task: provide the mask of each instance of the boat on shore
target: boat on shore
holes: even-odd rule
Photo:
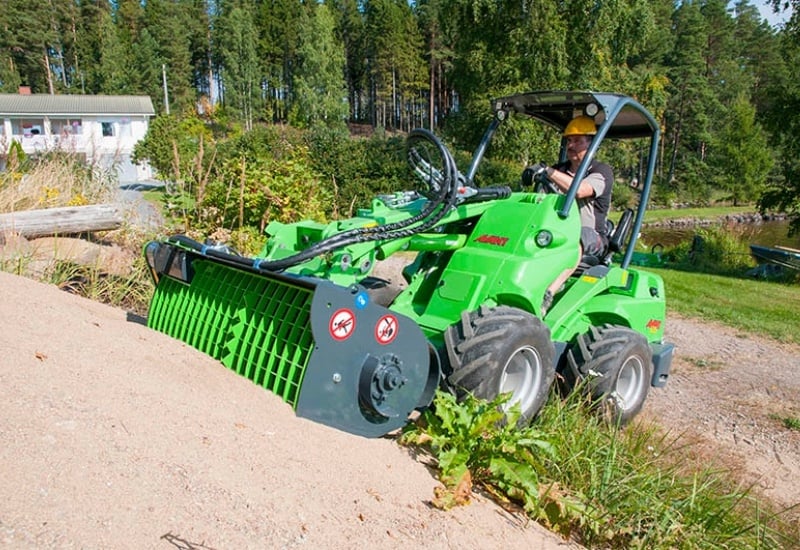
[[[800,271],[800,250],[792,248],[777,245],[773,247],[769,247],[751,244],[750,248],[752,256],[760,263],[767,263],[781,266],[790,269]]]

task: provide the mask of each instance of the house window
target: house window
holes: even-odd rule
[[[12,131],[14,135],[21,135],[24,137],[31,137],[44,134],[44,123],[43,119],[19,119],[13,120],[12,118]]]
[[[105,137],[113,137],[114,134],[113,129],[113,123],[109,122],[101,122],[102,130],[102,136]]]
[[[79,120],[65,119],[51,119],[51,134],[64,137],[71,135],[77,135],[81,134],[81,124]]]

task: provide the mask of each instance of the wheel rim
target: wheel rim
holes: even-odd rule
[[[622,410],[628,410],[640,400],[644,385],[645,369],[644,364],[639,356],[632,356],[627,358],[620,369],[613,397],[616,402],[618,407]]]
[[[529,345],[515,351],[504,366],[498,390],[499,394],[510,393],[512,397],[504,404],[504,410],[508,410],[515,404],[519,403],[520,409],[523,413],[533,405],[541,387],[543,377],[542,360],[537,350]]]

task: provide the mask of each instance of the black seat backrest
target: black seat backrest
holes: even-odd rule
[[[634,211],[630,208],[626,208],[623,212],[619,221],[613,231],[609,236],[608,245],[609,252],[620,252],[625,245],[629,233],[632,226]]]
[[[623,212],[616,226],[609,220],[607,220],[607,227],[611,228],[608,238],[608,246],[602,258],[584,254],[581,259],[578,266],[572,275],[577,276],[593,267],[601,264],[606,266],[610,264],[613,254],[622,251],[632,226],[634,211],[630,208],[626,208]]]

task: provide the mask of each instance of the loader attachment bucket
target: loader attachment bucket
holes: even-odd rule
[[[293,407],[298,415],[348,432],[368,437],[378,437],[403,426],[414,409],[429,406],[439,381],[439,367],[420,328],[412,320],[371,302],[363,286],[345,288],[324,280],[261,271],[254,260],[216,252],[212,255],[168,242],[150,242],[144,251],[157,285],[148,316],[148,326],[173,337],[221,361],[227,367],[276,394]]]

